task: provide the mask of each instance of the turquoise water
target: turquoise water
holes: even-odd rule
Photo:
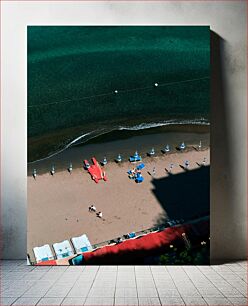
[[[28,26],[28,139],[44,136],[42,141],[51,134],[60,133],[60,137],[54,147],[59,147],[62,141],[64,145],[82,134],[94,131],[117,129],[121,126],[129,127],[138,126],[142,124],[177,122],[185,121],[205,123],[209,121],[209,85],[210,29],[206,26],[175,27],[159,26],[119,26],[114,27],[76,26]],[[81,128],[74,133],[68,138],[68,129]],[[63,130],[67,131],[63,139]],[[114,90],[118,90],[118,94],[114,94]],[[158,87],[153,86],[157,81]]]

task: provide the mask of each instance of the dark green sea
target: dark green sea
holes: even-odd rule
[[[71,143],[85,142],[91,138],[108,132],[129,129],[133,131],[177,124],[193,124],[198,125],[209,124],[210,96],[210,30],[208,26],[62,26],[28,26],[28,161],[37,160],[66,147]],[[118,133],[112,133],[113,136],[118,138]],[[157,88],[153,85],[158,82]]]

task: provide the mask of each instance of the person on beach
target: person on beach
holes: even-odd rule
[[[185,168],[188,169],[189,167],[189,161],[187,159],[185,162]]]
[[[169,171],[171,174],[172,170],[172,169],[174,165],[172,162],[170,165]]]
[[[205,156],[202,163],[204,167],[206,163],[206,157]]]
[[[96,214],[98,216],[96,217],[102,218],[103,217],[103,213],[101,211]]]
[[[96,212],[96,207],[93,205],[92,204],[89,208],[89,212]]]
[[[156,169],[157,168],[153,167],[153,171],[152,172],[154,177],[156,174]]]

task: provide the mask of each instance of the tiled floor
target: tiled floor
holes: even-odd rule
[[[1,305],[117,305],[198,305],[247,305],[247,262],[238,262],[230,264],[209,266],[118,266],[58,267],[38,267],[26,266],[26,261],[1,261]]]

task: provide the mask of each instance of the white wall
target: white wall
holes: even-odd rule
[[[26,183],[27,145],[26,132],[27,128],[26,75],[26,25],[65,25],[69,24],[80,25],[96,24],[101,25],[123,24],[152,25],[158,24],[169,25],[210,25],[212,31],[219,35],[212,35],[212,70],[213,74],[212,99],[212,133],[211,178],[211,257],[215,260],[237,259],[246,258],[246,235],[247,231],[246,222],[246,151],[247,147],[246,126],[247,101],[246,46],[246,1],[167,1],[121,2],[61,1],[57,2],[39,1],[7,1],[1,2],[2,10],[2,52],[1,56],[2,68],[1,151],[1,210],[3,235],[3,258],[26,258],[26,210],[27,206]]]

